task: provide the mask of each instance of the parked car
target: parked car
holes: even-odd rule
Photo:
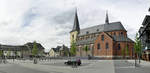
[[[79,59],[73,59],[69,60],[63,64],[70,65],[76,65],[80,66],[81,64],[81,60]]]

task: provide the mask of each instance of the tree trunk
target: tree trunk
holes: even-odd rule
[[[139,65],[140,63],[140,53],[139,55]]]
[[[134,59],[135,57],[135,68],[137,66],[136,59],[137,56],[136,53]]]

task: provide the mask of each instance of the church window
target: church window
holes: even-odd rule
[[[101,40],[104,41],[104,35],[101,35]]]
[[[97,44],[97,49],[101,49],[100,43]]]
[[[109,45],[110,44],[106,43],[106,49],[109,49]]]
[[[118,44],[118,50],[122,49],[121,48],[120,44]]]
[[[123,32],[121,32],[121,37],[123,34]]]

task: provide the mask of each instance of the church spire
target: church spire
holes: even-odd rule
[[[106,11],[106,15],[105,24],[109,24],[108,12],[109,11]]]
[[[73,28],[72,31],[78,31],[79,33],[80,29],[79,22],[77,12],[77,8],[75,11],[75,15]]]

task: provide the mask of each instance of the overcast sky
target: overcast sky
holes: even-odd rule
[[[150,14],[147,9],[150,7],[150,0],[0,0],[0,44],[19,45],[20,45],[24,44],[28,42],[32,42],[35,40],[43,45],[46,49],[46,51],[52,47],[57,47],[55,46],[64,44],[68,46],[70,45],[70,37],[69,33],[73,27],[73,23],[75,10],[77,7],[78,13],[78,15],[81,29],[84,28],[96,25],[103,24],[105,21],[105,16],[106,10],[108,10],[109,18],[110,22],[113,22],[120,21],[124,26],[128,32],[128,36],[132,39],[134,39],[136,33],[141,25],[142,22],[146,14]]]

